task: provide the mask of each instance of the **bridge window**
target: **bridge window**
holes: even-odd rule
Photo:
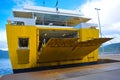
[[[19,25],[24,25],[24,22],[20,21],[14,21],[14,24]]]

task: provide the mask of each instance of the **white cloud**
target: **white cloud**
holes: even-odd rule
[[[16,4],[15,7],[20,8],[21,8],[26,5],[31,5],[32,6],[36,4],[35,1],[36,0],[13,0],[15,3]]]
[[[6,35],[6,31],[4,30],[0,30],[0,50],[8,50],[7,45]]]
[[[101,10],[99,12],[100,20],[101,24],[102,32],[104,35],[104,36],[113,37],[114,39],[110,41],[113,43],[120,42],[120,37],[119,39],[120,35],[120,15],[119,17],[120,12],[119,7],[120,9],[120,0],[113,0],[115,1],[111,0],[88,0],[86,3],[78,7],[78,10],[81,10],[85,16],[87,16],[93,19],[89,22],[98,23],[97,14],[97,10],[96,12],[95,8],[100,8]]]

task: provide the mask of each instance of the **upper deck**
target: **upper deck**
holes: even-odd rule
[[[13,16],[14,17],[10,18],[12,24],[19,25],[28,25],[43,26],[50,26],[55,27],[53,26],[57,27],[55,26],[60,27],[73,27],[77,26],[77,28],[82,26],[98,26],[95,24],[85,23],[87,22],[91,19],[84,16],[83,15],[80,11],[71,10],[59,9],[58,10],[55,8],[42,7],[34,6],[24,6],[24,8],[22,9],[13,9]]]

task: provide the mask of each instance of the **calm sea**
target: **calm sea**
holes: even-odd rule
[[[9,58],[4,58],[6,59],[3,58],[1,59],[0,60],[0,76],[6,75],[9,74],[13,74],[12,69]]]

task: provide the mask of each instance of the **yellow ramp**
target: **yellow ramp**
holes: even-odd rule
[[[42,49],[40,53],[39,60],[39,62],[49,62],[62,61],[75,60],[79,60],[81,59],[90,53],[95,50],[103,43],[111,39],[112,38],[96,38],[91,40],[81,41],[83,42],[78,42],[78,38],[52,38],[47,42],[46,46],[42,47]]]

